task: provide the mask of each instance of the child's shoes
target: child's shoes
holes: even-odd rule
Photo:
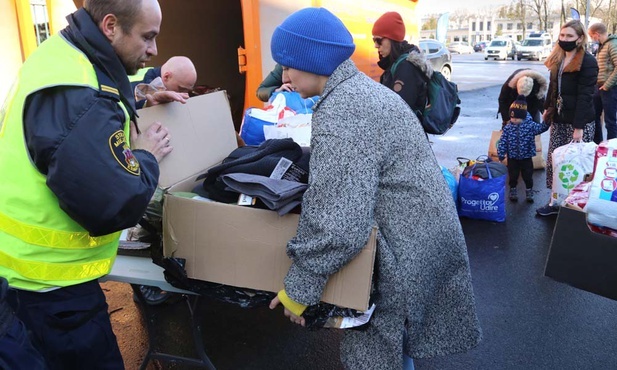
[[[532,203],[534,202],[533,195],[533,190],[531,189],[526,189],[526,200],[528,203]]]

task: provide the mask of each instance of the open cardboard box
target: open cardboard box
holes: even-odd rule
[[[612,299],[617,301],[617,249],[617,239],[606,235],[596,233],[589,229],[584,212],[566,207],[560,207],[552,238],[549,252],[545,269],[545,276],[550,277],[557,281],[565,283],[574,287]]]
[[[276,292],[283,289],[283,280],[292,262],[286,255],[286,244],[295,235],[299,218],[298,214],[288,214],[282,217],[273,211],[192,199],[173,195],[176,191],[191,191],[200,181],[195,181],[196,177],[223,160],[237,147],[237,143],[228,100],[224,90],[188,99],[187,104],[173,103],[143,109],[139,111],[139,127],[143,131],[155,120],[169,128],[173,152],[161,161],[159,186],[167,190],[164,201],[163,218],[164,253],[166,257],[186,258],[186,270],[190,278],[239,287]],[[330,277],[322,297],[322,301],[340,306],[363,310],[368,308],[376,246],[376,232],[373,230],[364,249],[345,267]]]

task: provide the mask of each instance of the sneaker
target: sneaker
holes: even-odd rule
[[[537,209],[536,208],[536,213],[540,216],[546,216],[557,215],[559,211],[559,207],[555,206],[551,206],[550,204],[544,206]]]
[[[514,202],[518,201],[518,195],[517,188],[513,187],[511,189],[510,187],[509,199]]]
[[[139,289],[143,296],[145,301],[148,305],[152,305],[152,306],[161,304],[165,302],[170,298],[173,293],[168,292],[161,289],[155,286],[147,286],[143,285],[139,287]],[[134,301],[138,301],[137,297],[134,295]]]
[[[533,195],[533,190],[531,189],[526,189],[526,200],[528,203],[532,203],[534,202]]]

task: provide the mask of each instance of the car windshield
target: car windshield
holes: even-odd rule
[[[491,42],[490,46],[498,46],[496,47],[506,46],[506,41],[503,41],[495,40]]]
[[[525,46],[542,46],[542,40],[539,40],[527,39],[523,41],[522,45]]]

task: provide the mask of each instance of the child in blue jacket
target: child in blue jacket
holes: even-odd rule
[[[508,160],[507,164],[509,176],[509,182],[510,190],[509,197],[511,201],[518,201],[517,183],[520,173],[526,186],[526,199],[528,203],[533,203],[533,163],[532,158],[536,153],[535,136],[548,130],[550,125],[546,123],[538,123],[533,120],[527,109],[527,103],[524,95],[519,95],[515,101],[511,104],[509,111],[510,121],[504,126],[501,138],[497,145],[499,160],[503,162],[507,155]]]

